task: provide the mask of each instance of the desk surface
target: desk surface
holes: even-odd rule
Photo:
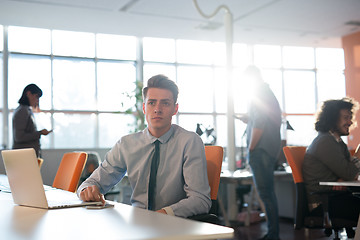
[[[105,237],[107,239],[211,239],[232,238],[234,230],[230,228],[212,224],[204,223],[166,215],[142,209],[119,203],[115,203],[114,208],[98,209],[92,210],[81,207],[52,210],[47,210],[14,205],[11,194],[12,193],[0,192],[0,239],[23,240],[74,239],[101,239]]]
[[[240,169],[242,170],[231,171],[227,170],[223,171],[222,172],[220,177],[222,182],[242,181],[252,180],[253,175],[251,171],[244,169]],[[292,177],[291,169],[287,167],[286,171],[274,171],[274,177],[278,178],[281,177]]]
[[[354,186],[359,187],[360,185],[360,181],[343,181],[339,182],[319,182],[319,185],[334,186]]]

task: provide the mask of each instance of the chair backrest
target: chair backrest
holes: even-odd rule
[[[303,162],[306,150],[306,146],[284,146],[283,149],[286,159],[292,170],[292,172],[293,178],[295,183],[303,182],[302,167]]]
[[[308,205],[305,186],[302,173],[302,166],[304,158],[306,151],[306,147],[302,146],[286,146],[282,148],[287,161],[291,168],[294,181],[296,189],[296,211],[295,215],[294,224],[295,229],[300,229],[306,225],[305,220],[309,213],[308,209]],[[310,219],[310,223],[311,222],[319,219]],[[322,218],[320,218],[321,221],[320,226],[322,223]],[[312,223],[309,225],[313,225]]]
[[[75,192],[78,185],[79,180],[87,159],[87,153],[83,152],[69,152],[64,154],[52,185],[53,187],[58,188],[72,192]]]
[[[88,155],[86,163],[79,180],[79,185],[89,177],[93,172],[101,163],[100,157],[98,153],[93,151],[88,151],[87,153]]]
[[[216,200],[220,181],[220,177],[223,158],[223,154],[224,152],[223,147],[219,146],[205,146],[205,152],[207,163],[207,169],[208,179],[211,191],[210,192],[210,196],[212,200]]]

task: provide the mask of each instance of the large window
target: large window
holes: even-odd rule
[[[27,84],[36,83],[43,91],[43,95],[40,100],[41,113],[34,113],[38,129],[46,128],[55,131],[50,135],[41,138],[42,148],[93,148],[97,147],[110,148],[121,136],[130,132],[134,121],[133,115],[124,113],[136,103],[133,98],[136,79],[136,55],[137,41],[136,37],[51,30],[9,26],[8,31],[8,59],[9,65],[8,83],[9,129],[11,129],[12,111],[16,108],[23,89]],[[12,134],[10,130],[9,134],[10,144],[11,148]]]
[[[173,118],[174,122],[191,131],[195,131],[198,123],[207,128],[214,128],[218,145],[227,146],[227,121],[226,117],[228,92],[227,87],[225,44],[217,42],[154,38],[146,37],[141,39],[131,36],[126,36],[8,26],[8,34],[3,35],[3,29],[0,25],[0,56],[4,53],[3,46],[4,38],[8,39],[8,86],[9,128],[11,129],[12,111],[18,106],[17,102],[25,85],[32,83],[38,84],[44,93],[40,101],[41,113],[34,114],[39,128],[54,129],[53,135],[41,138],[43,148],[111,148],[120,137],[133,131],[135,118],[133,114],[128,114],[135,104],[134,92],[137,81],[144,81],[156,74],[164,74],[177,83],[180,89],[179,100],[179,114]],[[290,46],[260,45],[249,45],[236,42],[233,46],[233,91],[235,114],[245,113],[250,95],[248,84],[241,75],[249,64],[254,64],[261,68],[264,79],[276,95],[283,112],[284,123],[288,120],[295,131],[282,130],[282,136],[291,145],[308,145],[315,134],[314,127],[314,114],[320,101],[332,98],[345,97],[344,58],[342,49],[315,48]],[[245,146],[243,135],[246,125],[239,120],[235,120],[236,146]],[[12,135],[10,130],[9,137],[11,147]],[[205,134],[202,140],[207,141]]]

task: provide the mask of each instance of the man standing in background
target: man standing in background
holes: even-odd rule
[[[278,207],[277,200],[274,189],[274,172],[281,146],[280,125],[281,127],[281,110],[278,101],[268,85],[263,81],[260,70],[254,66],[249,66],[245,71],[245,76],[253,91],[249,102],[247,115],[240,117],[241,120],[247,124],[246,135],[247,133],[248,159],[253,175],[254,182],[260,197],[264,204],[267,219],[268,233],[260,239],[268,240],[279,240],[279,226]]]

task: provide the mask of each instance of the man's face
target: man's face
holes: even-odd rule
[[[147,94],[145,101],[143,104],[143,111],[145,115],[148,125],[150,133],[155,137],[159,137],[165,133],[170,129],[171,125],[172,116],[176,114],[178,110],[178,105],[174,101],[172,92],[166,89],[154,88],[149,88]]]
[[[339,119],[336,126],[335,132],[340,136],[345,136],[349,135],[349,129],[352,124],[353,124],[352,119],[352,112],[346,109],[342,109],[341,111],[340,109],[340,114]]]

